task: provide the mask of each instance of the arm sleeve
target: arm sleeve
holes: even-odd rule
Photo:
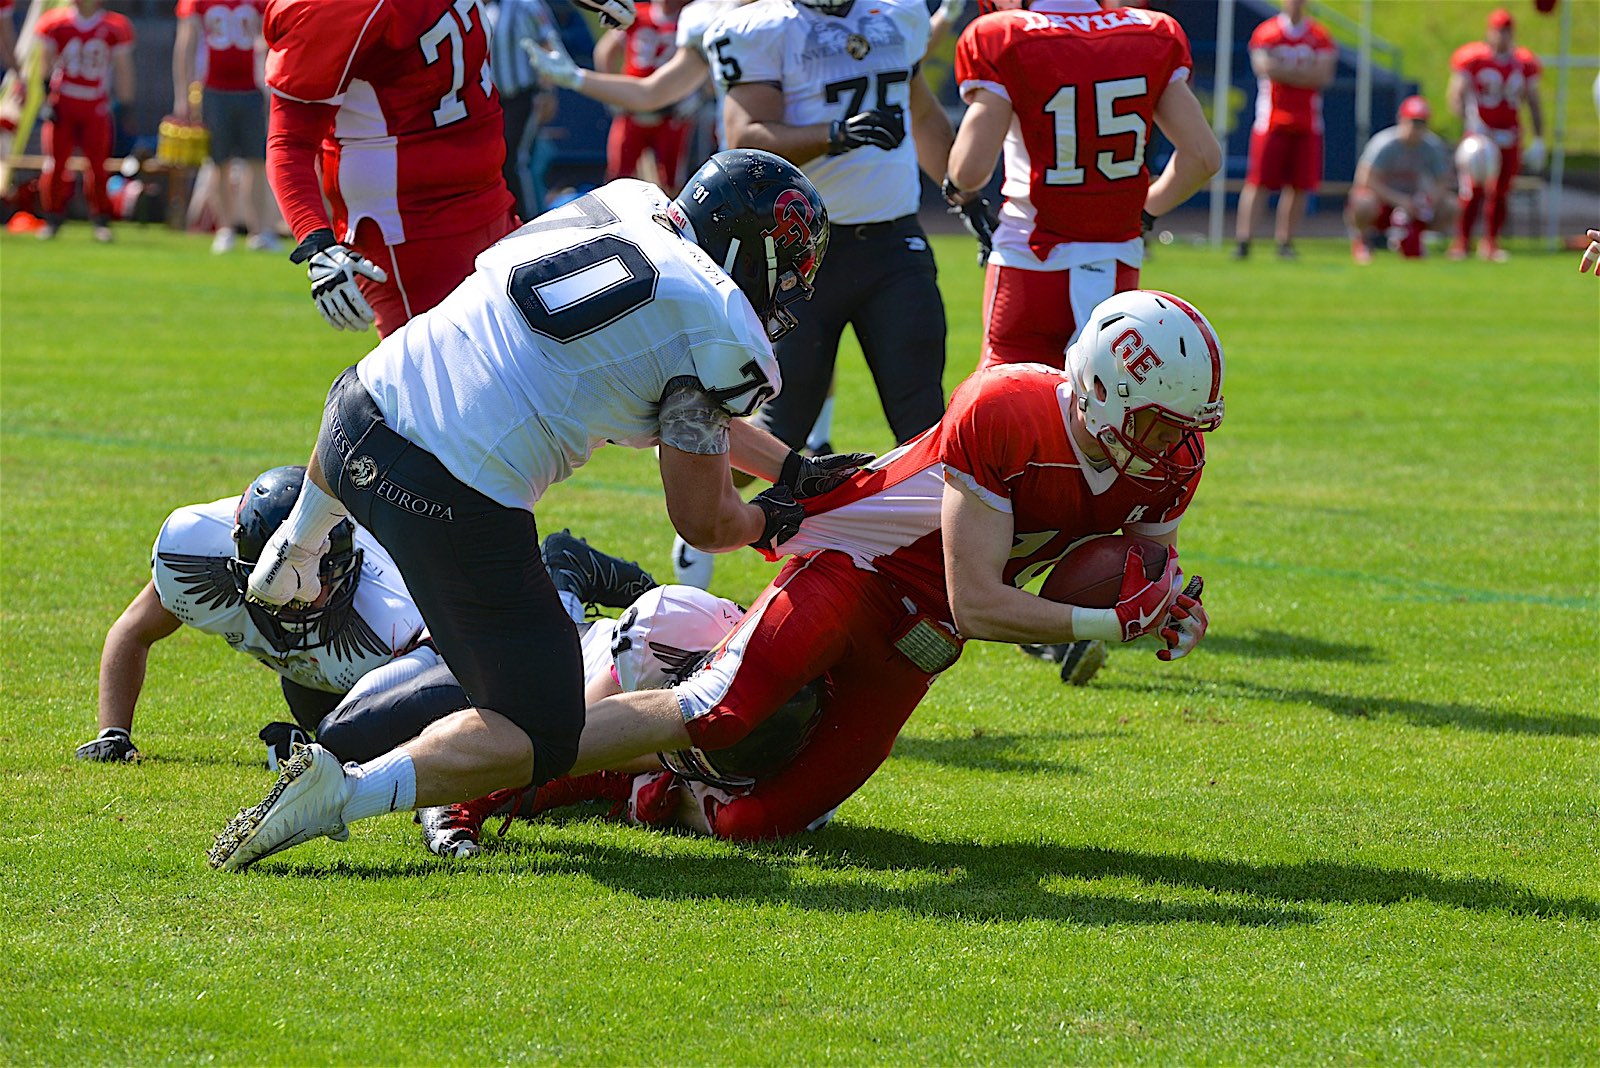
[[[336,109],[333,105],[309,103],[273,96],[271,103],[267,156],[267,177],[280,209],[298,242],[313,230],[332,227],[324,203],[316,165],[322,140],[332,126]]]
[[[963,101],[971,103],[970,91],[980,88],[987,89],[1010,102],[1011,98],[994,60],[1001,52],[1003,43],[998,34],[993,31],[993,20],[988,23],[974,23],[959,38],[956,47],[954,69],[957,82]]]
[[[957,390],[945,418],[939,456],[948,477],[957,480],[998,511],[1012,513],[1011,488],[1007,482],[1008,476],[1022,470],[1031,452],[1029,422],[1025,414],[1004,403],[981,405],[974,402],[981,388]]]

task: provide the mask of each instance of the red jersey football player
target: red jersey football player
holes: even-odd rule
[[[307,264],[314,299],[325,319],[337,329],[363,330],[374,321],[383,336],[441,300],[471,271],[475,255],[514,228],[517,223],[502,172],[505,149],[503,118],[488,67],[489,40],[481,5],[444,0],[271,0],[265,13],[266,77],[272,96],[267,155],[268,176],[279,206],[299,245],[289,258]]]
[[[95,241],[110,242],[112,206],[108,197],[105,161],[114,143],[110,96],[114,88],[119,107],[131,108],[134,100],[133,27],[124,15],[100,10],[100,0],[75,0],[72,6],[52,9],[39,17],[34,29],[43,49],[43,68],[50,80],[47,102],[53,117],[41,127],[41,143],[46,160],[41,182],[41,199],[47,225],[39,231],[39,238],[52,238],[61,224],[73,182],[67,163],[76,148],[83,154],[90,174],[85,189]]]
[[[624,112],[613,117],[607,140],[606,181],[624,177],[636,177],[642,153],[648,148],[654,159],[658,183],[668,194],[675,194],[682,183],[685,154],[694,123],[690,119],[676,117],[670,107],[656,111],[641,113]],[[677,17],[684,4],[683,0],[653,0],[637,5],[634,23],[625,30],[609,30],[595,48],[595,67],[599,70],[619,70],[626,77],[645,78],[663,65],[676,51]]]
[[[983,0],[984,14],[968,26],[957,43],[955,69],[963,98],[969,105],[950,153],[945,191],[953,203],[967,203],[968,218],[982,226],[985,213],[976,193],[988,183],[1004,146],[1004,204],[990,239],[984,309],[986,332],[981,364],[1035,362],[1062,367],[1065,351],[1090,310],[1112,294],[1138,287],[1146,217],[1162,215],[1193,195],[1221,164],[1221,150],[1187,81],[1191,65],[1188,37],[1169,15],[1141,10],[1103,10],[1092,0],[1036,0],[1026,9],[993,10],[996,0]],[[1145,158],[1152,120],[1174,145],[1174,153],[1161,175],[1151,184]]]
[[[574,775],[622,765],[641,755],[697,747],[711,752],[737,743],[820,675],[827,681],[823,710],[808,744],[785,768],[741,794],[694,785],[685,791],[686,822],[722,837],[748,840],[794,834],[816,823],[865,782],[888,755],[896,735],[939,673],[956,661],[966,640],[1057,643],[1087,638],[1127,641],[1151,632],[1164,638],[1160,660],[1180,659],[1200,642],[1209,623],[1203,605],[1183,592],[1175,548],[1180,521],[1197,488],[1204,459],[1203,434],[1217,428],[1223,416],[1223,353],[1211,324],[1187,302],[1162,292],[1134,291],[1114,296],[1093,311],[1061,371],[1036,365],[1003,366],[970,377],[956,390],[942,422],[830,491],[805,501],[806,518],[780,551],[791,558],[699,672],[675,688],[624,694],[590,704]],[[1094,610],[1046,600],[1020,589],[1085,538],[1119,530],[1143,535],[1170,546],[1162,578],[1148,582],[1140,560],[1130,557],[1118,606]]]
[[[1498,245],[1513,181],[1524,163],[1533,171],[1544,164],[1543,122],[1538,80],[1542,67],[1537,57],[1527,49],[1513,44],[1513,18],[1505,8],[1496,8],[1489,16],[1485,40],[1465,44],[1452,55],[1448,99],[1452,111],[1463,119],[1465,132],[1486,135],[1501,149],[1499,176],[1486,188],[1463,178],[1456,238],[1449,251],[1452,258],[1465,258],[1476,221],[1486,198],[1488,205],[1484,239],[1478,249],[1479,258],[1499,262],[1508,257]],[[1524,151],[1521,142],[1520,108],[1526,101],[1534,136]]]
[[[1293,238],[1305,211],[1307,199],[1320,185],[1323,163],[1322,90],[1334,79],[1338,48],[1322,26],[1304,14],[1305,0],[1282,0],[1282,13],[1259,24],[1248,41],[1252,67],[1257,76],[1256,110],[1251,135],[1246,181],[1240,196],[1236,228],[1236,258],[1247,256],[1259,209],[1266,203],[1262,191],[1280,192],[1275,231],[1279,257],[1294,258]]]

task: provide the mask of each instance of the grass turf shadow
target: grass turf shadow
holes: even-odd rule
[[[1204,645],[1206,652],[1269,659],[1361,663],[1377,663],[1383,660],[1374,646],[1331,642],[1283,631],[1258,629],[1246,634],[1215,633],[1207,635]]]
[[[1126,732],[1081,732],[1059,731],[1026,733],[986,730],[976,730],[958,737],[928,738],[903,733],[894,743],[893,757],[973,770],[1008,774],[1027,773],[1080,776],[1086,773],[1083,766],[1072,761],[1043,759],[1026,755],[1027,750],[1049,742],[1066,743],[1093,739],[1126,736]]]

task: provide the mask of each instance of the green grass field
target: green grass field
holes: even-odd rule
[[[1163,666],[1148,647],[1119,650],[1091,688],[1073,690],[1010,646],[974,645],[914,715],[891,760],[821,834],[773,846],[745,847],[627,828],[581,808],[515,827],[472,863],[433,859],[400,816],[360,823],[347,845],[318,842],[231,877],[207,869],[203,852],[226,819],[269,785],[254,731],[281,713],[274,678],[215,639],[184,631],[156,647],[134,734],[146,756],[142,766],[85,766],[71,752],[93,734],[97,658],[105,630],[146,579],[150,541],[172,507],[238,493],[257,471],[307,455],[327,382],[374,339],[328,331],[308,303],[302,274],[278,257],[208,256],[205,239],[123,227],[113,247],[92,246],[80,224],[52,244],[0,238],[0,897],[6,977],[0,984],[0,1063],[744,1063],[1593,1064],[1600,1060],[1600,593],[1600,332],[1594,279],[1515,242],[1511,264],[1379,261],[1358,271],[1339,242],[1306,242],[1298,265],[1175,246],[1159,250],[1145,281],[1192,298],[1216,323],[1229,354],[1228,415],[1182,541],[1188,569],[1205,574],[1213,628],[1193,658]],[[667,574],[669,533],[648,456],[613,448],[546,499],[539,516]],[[980,279],[967,240],[937,240],[952,323],[950,385],[975,363]],[[890,444],[859,356],[843,359],[836,445],[880,450]],[[748,600],[772,568],[746,552],[721,561],[718,591]]]

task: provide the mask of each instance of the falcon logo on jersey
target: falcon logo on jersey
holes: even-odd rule
[[[1131,377],[1142,385],[1154,369],[1163,365],[1163,361],[1146,343],[1138,331],[1131,328],[1124,331],[1111,345],[1111,352],[1126,368]]]
[[[872,47],[867,38],[859,34],[851,33],[846,40],[845,51],[855,60],[863,60],[870,52]]]

